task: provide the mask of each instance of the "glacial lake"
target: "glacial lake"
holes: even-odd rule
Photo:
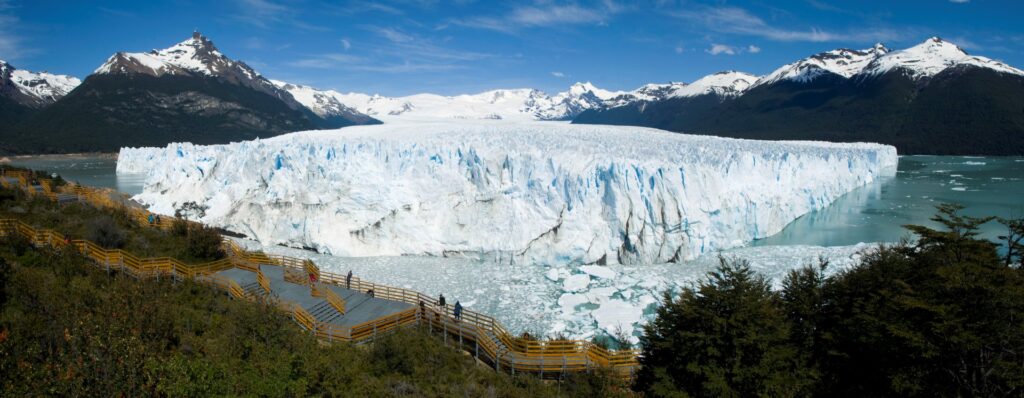
[[[806,245],[811,246],[843,246],[875,242],[894,242],[908,235],[902,225],[912,223],[936,225],[927,219],[934,214],[934,205],[943,202],[956,202],[967,206],[966,213],[970,215],[992,215],[1004,217],[1024,217],[1024,158],[1009,157],[913,156],[901,156],[896,176],[884,178],[846,194],[827,208],[804,215],[773,236],[752,242],[750,246]],[[112,156],[78,155],[49,156],[9,158],[13,165],[58,173],[65,178],[87,185],[112,188],[130,194],[141,193],[144,182],[144,174],[116,174],[116,158]],[[984,235],[992,240],[1003,232],[997,223],[985,225]]]

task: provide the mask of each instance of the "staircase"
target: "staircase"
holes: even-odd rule
[[[264,300],[268,298],[268,293],[257,282],[253,282],[242,286],[244,294],[248,297],[252,298],[256,300]]]
[[[328,302],[324,300],[318,303],[309,309],[309,313],[314,317],[319,324],[325,323],[329,323],[343,316]]]

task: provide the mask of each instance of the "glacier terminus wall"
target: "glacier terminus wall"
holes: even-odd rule
[[[896,172],[897,150],[886,145],[755,141],[671,133],[648,128],[567,124],[555,122],[451,121],[350,127],[338,130],[293,133],[269,139],[210,146],[171,144],[163,148],[122,148],[116,165],[119,173],[146,173],[145,189],[136,199],[157,213],[170,214],[190,200],[207,209],[201,221],[244,234],[265,244],[285,244],[342,256],[461,255],[525,264],[647,264],[679,261],[769,236],[803,214],[824,207],[848,191]]]

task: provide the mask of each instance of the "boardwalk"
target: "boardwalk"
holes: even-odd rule
[[[536,340],[517,338],[492,317],[465,309],[460,320],[453,319],[450,305],[442,308],[433,298],[412,290],[378,284],[355,277],[349,285],[344,276],[322,271],[310,260],[244,251],[228,239],[223,242],[228,258],[202,264],[186,264],[173,258],[142,258],[121,250],[107,250],[90,241],[68,238],[55,231],[35,228],[16,220],[0,220],[0,237],[19,233],[38,245],[62,246],[71,245],[101,268],[111,272],[121,272],[138,279],[157,278],[190,279],[218,287],[235,299],[267,301],[288,314],[304,329],[323,341],[361,343],[371,341],[384,334],[403,327],[422,327],[436,334],[447,344],[455,344],[468,351],[479,360],[502,372],[538,374],[542,377],[561,377],[564,373],[586,371],[599,367],[613,369],[625,377],[630,377],[638,365],[636,350],[609,350],[588,341],[576,340]],[[126,205],[124,197],[116,197],[108,191],[73,185],[55,188],[51,180],[34,178],[29,172],[6,170],[0,179],[0,186],[20,188],[32,194],[44,196],[57,203],[76,201],[99,207],[116,207],[124,209],[139,226],[170,229],[174,221],[168,216],[157,222],[149,222],[151,213],[136,206]],[[374,298],[365,293],[370,290],[374,291]]]

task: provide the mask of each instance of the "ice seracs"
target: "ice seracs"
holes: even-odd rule
[[[751,141],[676,134],[647,128],[563,124],[546,122],[464,121],[403,123],[352,127],[340,130],[296,133],[270,139],[213,146],[173,144],[163,148],[122,149],[118,162],[118,172],[147,171],[145,191],[135,198],[160,213],[171,214],[186,201],[209,207],[203,221],[242,233],[266,243],[310,247],[337,255],[358,256],[415,254],[440,256],[461,255],[528,264],[647,264],[679,261],[771,235],[800,215],[825,206],[847,191],[895,171],[896,151],[886,145]],[[601,269],[593,269],[594,276],[606,275]]]

